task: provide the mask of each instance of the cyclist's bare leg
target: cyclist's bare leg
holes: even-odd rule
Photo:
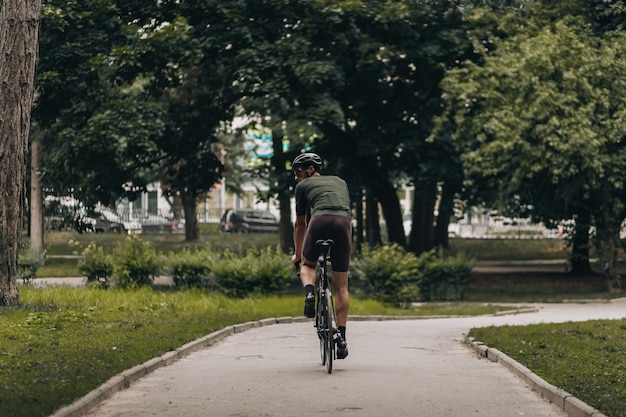
[[[316,269],[316,263],[309,260],[303,257],[302,257],[301,261],[300,276],[303,287],[306,287],[306,285],[311,285],[315,286],[316,280],[315,267]]]
[[[335,272],[332,273],[332,279],[334,294],[337,317],[337,326],[346,326],[349,308],[348,274],[348,272]]]

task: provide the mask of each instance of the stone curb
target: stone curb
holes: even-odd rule
[[[545,400],[556,405],[564,411],[571,417],[608,417],[571,394],[547,382],[529,369],[505,354],[494,348],[489,347],[480,341],[470,340],[471,347],[475,350],[479,357],[485,358],[493,362],[499,363],[525,382],[532,390],[536,392]]]

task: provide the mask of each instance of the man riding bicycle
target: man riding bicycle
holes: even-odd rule
[[[301,263],[300,277],[305,290],[305,300],[304,315],[309,318],[315,317],[315,301],[314,288],[316,280],[315,270],[318,253],[315,242],[321,239],[331,239],[335,242],[332,252],[332,283],[336,303],[337,325],[341,335],[337,344],[337,359],[344,359],[348,354],[346,339],[346,327],[349,307],[348,274],[351,250],[351,214],[348,188],[344,180],[336,176],[322,176],[320,172],[322,164],[322,158],[314,153],[302,153],[295,158],[292,165],[294,177],[297,182],[295,189],[296,209],[296,217],[294,228],[295,253],[292,258],[293,263]]]

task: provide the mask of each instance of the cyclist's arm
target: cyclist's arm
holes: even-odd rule
[[[306,230],[306,216],[305,215],[301,216],[297,216],[294,225],[294,235],[295,253],[293,259],[294,263],[300,261],[302,255],[303,243]]]

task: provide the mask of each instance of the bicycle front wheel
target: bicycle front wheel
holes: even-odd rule
[[[318,300],[316,319],[316,324],[317,332],[319,340],[320,352],[320,356],[322,365],[326,364],[327,351],[326,346],[326,339],[325,330],[328,328],[326,320],[326,313],[328,309],[326,305],[326,298],[319,293]]]

